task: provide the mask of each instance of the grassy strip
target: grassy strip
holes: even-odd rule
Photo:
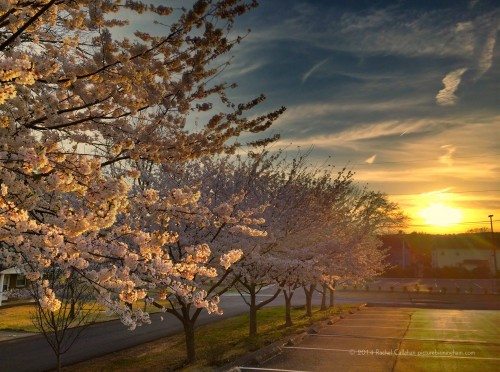
[[[0,331],[29,332],[37,333],[38,331],[33,324],[31,320],[36,308],[34,304],[24,304],[26,305],[21,305],[9,307],[0,307]],[[107,313],[102,306],[97,305],[92,307],[93,316],[88,317],[93,320],[92,323],[97,322],[110,321],[108,320],[118,319],[116,315]],[[159,309],[149,304],[146,309],[150,313],[158,312]]]
[[[213,367],[225,364],[249,352],[281,339],[287,336],[304,330],[313,323],[325,319],[350,306],[345,306],[322,311],[315,307],[312,318],[304,317],[305,309],[292,309],[292,318],[295,326],[284,328],[284,307],[276,307],[264,308],[258,312],[258,330],[259,336],[253,339],[248,338],[248,331],[249,323],[248,314],[242,315],[201,326],[196,331],[196,345],[198,361],[195,365],[185,366],[185,342],[183,334],[178,334],[94,359],[66,368],[66,371],[76,370],[89,372],[100,371],[141,371],[174,370],[183,368],[187,371],[209,370]]]
[[[30,332],[38,333],[38,329],[32,324],[32,316],[36,309],[34,304],[29,304],[25,305],[20,305],[2,309],[0,307],[0,331]],[[109,315],[103,310],[96,307],[94,311],[96,317],[94,322],[99,322],[116,319],[116,316]]]

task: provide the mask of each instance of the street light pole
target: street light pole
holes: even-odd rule
[[[493,219],[493,214],[491,214],[488,216],[490,220],[491,236],[492,243],[493,263],[493,287],[492,289],[495,294],[496,292],[496,284],[497,270],[496,249],[496,245],[493,228],[493,222],[492,217]]]

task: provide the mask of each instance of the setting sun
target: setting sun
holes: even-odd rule
[[[435,203],[430,205],[426,208],[420,211],[420,215],[424,220],[427,224],[437,226],[449,226],[461,222],[462,218],[462,213],[460,209],[451,207],[440,203]]]

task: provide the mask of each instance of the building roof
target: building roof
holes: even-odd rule
[[[0,274],[20,274],[22,273],[20,269],[13,267],[15,268],[9,268],[2,271],[0,271]]]

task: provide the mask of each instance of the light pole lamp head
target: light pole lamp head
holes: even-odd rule
[[[491,214],[487,216],[489,217],[490,218],[491,218],[495,215]]]

